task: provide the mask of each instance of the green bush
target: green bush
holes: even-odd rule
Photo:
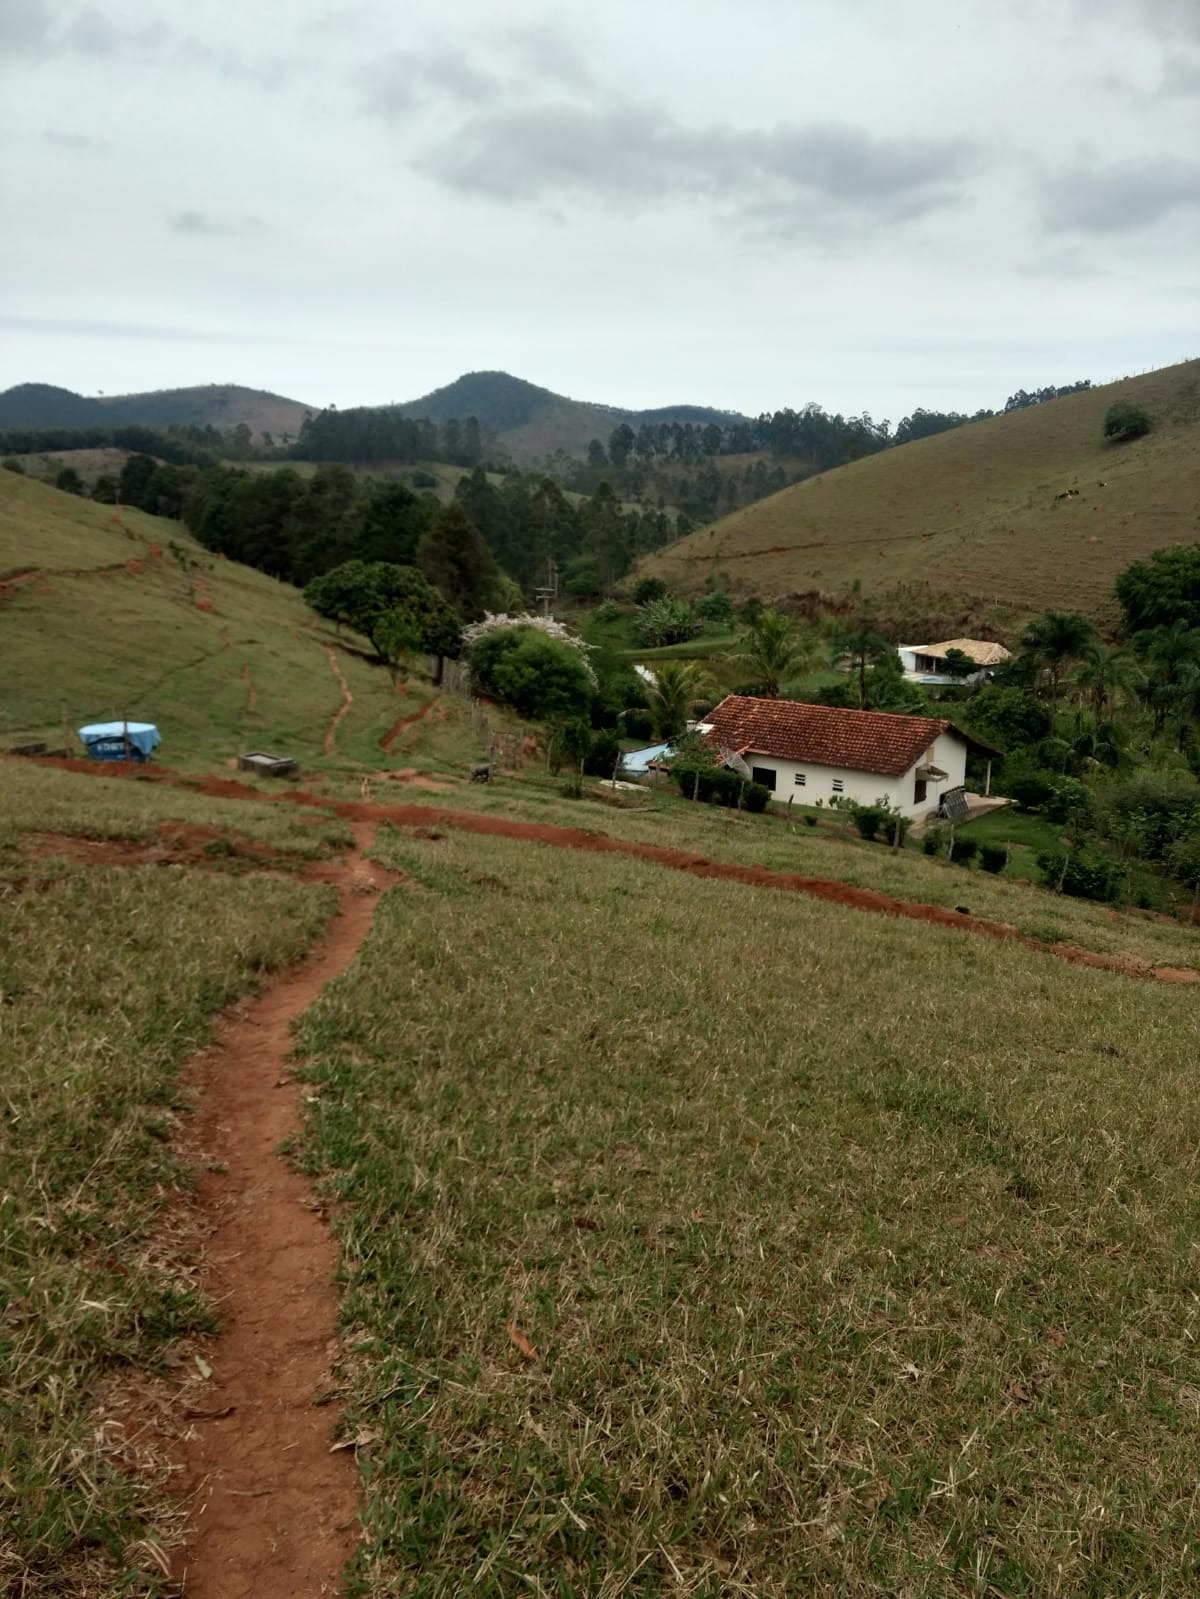
[[[1133,844],[1138,854],[1150,860],[1165,860],[1176,842],[1200,830],[1200,786],[1192,779],[1168,780],[1140,777],[1109,788],[1099,804],[1098,826],[1102,832],[1116,840]]]
[[[803,819],[804,823],[811,828],[815,828],[818,824],[818,818],[810,814],[804,814]]]
[[[956,838],[953,843],[953,849],[952,858],[956,864],[967,866],[978,853],[980,848],[979,840],[967,837],[969,838]]]
[[[984,844],[980,851],[980,865],[984,871],[993,874],[998,874],[1005,869],[1008,859],[1008,852],[1005,846],[993,844]]]
[[[1037,855],[1037,864],[1047,885],[1068,895],[1099,901],[1113,900],[1120,890],[1121,870],[1115,863],[1085,851],[1066,852],[1059,850],[1046,850]]]
[[[1006,785],[1008,793],[1019,810],[1029,813],[1037,812],[1053,793],[1053,779],[1049,774],[1031,773],[1011,779]]]
[[[700,630],[700,624],[693,614],[690,607],[680,600],[669,598],[658,598],[645,606],[634,624],[634,636],[637,643],[648,648],[660,647],[684,642],[694,637]]]
[[[651,739],[654,735],[654,719],[650,710],[632,709],[625,712],[623,719],[623,724],[628,737]]]
[[[1083,826],[1090,825],[1092,818],[1092,805],[1090,792],[1080,780],[1068,777],[1057,777],[1050,782],[1051,792],[1041,806],[1041,813],[1049,820],[1058,824],[1072,823]]]
[[[591,736],[585,759],[584,769],[587,774],[608,780],[613,778],[620,755],[620,745],[615,732],[609,729],[602,729]]]
[[[1126,402],[1117,402],[1110,406],[1105,414],[1103,428],[1105,437],[1112,439],[1135,438],[1150,433],[1153,424],[1150,416],[1143,406]]]
[[[700,596],[694,603],[693,608],[695,615],[707,624],[728,624],[733,621],[735,613],[732,601],[723,591],[717,590]]]
[[[730,808],[739,807],[754,813],[762,813],[771,797],[771,792],[766,786],[752,782],[725,768],[707,764],[699,760],[684,759],[672,762],[671,771],[683,797]]]
[[[14,457],[7,457],[0,461],[0,468],[19,475],[24,475],[24,468],[22,463]]]
[[[634,602],[640,606],[645,606],[657,600],[666,598],[668,592],[666,583],[662,579],[654,577],[644,577],[636,585],[633,592]]]
[[[594,618],[600,622],[610,624],[619,620],[622,614],[621,607],[617,601],[608,598],[595,607]]]
[[[923,853],[928,857],[935,857],[942,853],[945,845],[945,834],[941,828],[929,827],[922,836],[921,845]]]
[[[844,808],[849,810],[853,823],[863,840],[872,841],[881,833],[885,842],[892,843],[897,825],[899,825],[902,841],[907,832],[911,822],[885,805],[867,806],[853,803]]]

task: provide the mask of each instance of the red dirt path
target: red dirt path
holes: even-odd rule
[[[203,1351],[212,1372],[197,1419],[183,1445],[184,1488],[193,1498],[187,1542],[172,1564],[190,1599],[297,1599],[341,1592],[341,1571],[357,1537],[357,1479],[352,1450],[332,1452],[338,1412],[315,1405],[316,1396],[331,1386],[330,1369],[337,1352],[333,1282],[337,1261],[335,1241],[313,1205],[310,1183],[278,1154],[279,1145],[299,1127],[299,1095],[290,1078],[291,1024],[354,959],[370,928],[377,889],[393,879],[383,870],[351,856],[328,874],[339,893],[340,912],[313,955],[222,1021],[215,1045],[197,1058],[189,1075],[198,1104],[194,1131],[211,1167],[200,1175],[198,1205],[213,1225],[201,1281],[222,1315],[222,1331]],[[370,845],[370,828],[354,828],[361,850]]]
[[[440,703],[441,696],[436,695],[416,711],[399,718],[393,725],[379,740],[380,748],[389,754],[399,739],[408,729],[421,721],[432,712]]]
[[[215,798],[295,803],[310,808],[323,808],[350,820],[391,823],[403,827],[441,827],[484,835],[505,837],[587,852],[618,853],[702,877],[734,881],[754,887],[801,893],[820,900],[863,911],[944,926],[1002,942],[1011,942],[1075,963],[1134,977],[1151,977],[1168,983],[1200,983],[1200,969],[1150,965],[1064,943],[1045,944],[1008,924],[893,897],[833,880],[775,871],[765,867],[713,862],[700,855],[617,839],[602,834],[432,806],[340,802],[298,789],[269,797],[235,780],[208,776],[201,780],[203,793]],[[123,763],[92,763],[78,759],[45,759],[46,764],[97,775],[128,777],[147,768],[126,767]],[[197,783],[165,768],[154,768],[156,779],[195,787]]]
[[[353,702],[353,695],[331,647],[325,646],[330,666],[338,681],[343,695],[343,703],[335,714],[326,733],[324,746],[326,754],[334,755],[337,727]]]

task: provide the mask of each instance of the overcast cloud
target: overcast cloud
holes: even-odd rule
[[[608,6],[460,0],[455,8],[321,0],[94,0],[0,0],[0,226],[0,386],[39,379],[94,393],[232,380],[338,406],[412,398],[472,368],[501,367],[576,397],[647,406],[686,400],[753,411],[809,401],[896,419],[919,404],[975,409],[1024,386],[1112,376],[1200,354],[1200,0],[1006,0],[988,7],[951,0],[657,0],[611,0]]]

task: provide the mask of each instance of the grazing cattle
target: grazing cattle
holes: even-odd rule
[[[1070,488],[1054,496],[1056,501],[1079,496],[1079,490],[1075,488]]]

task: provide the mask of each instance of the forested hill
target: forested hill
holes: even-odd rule
[[[624,422],[636,429],[642,425],[682,423],[728,427],[743,419],[738,414],[686,403],[641,412],[617,406],[573,400],[499,370],[468,373],[425,396],[397,407],[401,414],[438,423],[475,417],[485,433],[493,436],[518,465],[538,464],[558,452],[583,458],[592,439],[607,441],[614,427]]]
[[[111,428],[134,424],[163,431],[174,428],[214,428],[223,433],[245,428],[256,441],[265,432],[277,439],[295,438],[312,408],[290,398],[237,385],[216,384],[135,394],[89,397],[57,386],[25,382],[0,393],[0,431],[75,428]]]

